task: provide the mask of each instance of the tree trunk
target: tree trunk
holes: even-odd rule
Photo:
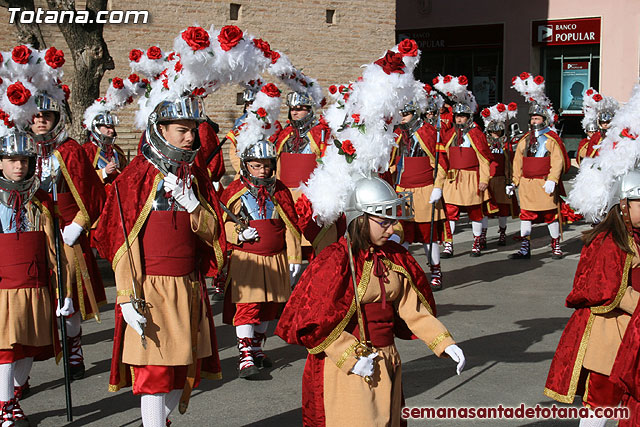
[[[46,48],[47,46],[42,35],[39,24],[35,23],[29,24],[21,24],[18,18],[14,22],[17,32],[17,44],[29,44],[35,49],[41,50]],[[31,11],[35,11],[34,0],[0,0],[0,7],[11,8],[18,8],[22,11],[28,10]]]

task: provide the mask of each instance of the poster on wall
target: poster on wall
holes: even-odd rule
[[[564,62],[562,67],[561,84],[561,114],[582,114],[582,109],[583,95],[584,91],[588,89],[590,85],[590,61],[582,62]]]

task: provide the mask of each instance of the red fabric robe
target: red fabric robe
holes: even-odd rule
[[[220,144],[219,139],[214,129],[209,122],[205,121],[200,124],[198,130],[201,146],[196,156],[194,164],[199,167],[208,172],[211,181],[219,181],[226,172],[222,150],[218,151],[210,162],[207,164],[207,160],[211,154]]]

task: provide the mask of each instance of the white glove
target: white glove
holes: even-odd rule
[[[551,194],[554,192],[556,184],[554,181],[548,180],[547,180],[543,186],[545,192],[550,195]]]
[[[69,316],[75,312],[72,298],[66,298],[65,296],[64,301],[64,306],[60,308],[60,301],[58,301],[58,305],[56,309],[56,316],[58,317],[65,316]]]
[[[301,264],[294,263],[290,263],[292,264],[289,264],[290,277],[290,281],[292,288],[295,283],[295,281],[301,270]]]
[[[395,233],[391,235],[388,240],[394,241],[395,242],[399,244],[400,244],[400,236],[399,236]]]
[[[465,366],[466,360],[463,351],[457,345],[453,344],[445,348],[444,352],[451,357],[452,360],[457,363],[456,371],[459,376]]]
[[[507,196],[511,196],[514,194],[515,190],[515,186],[512,182],[512,184],[506,185],[505,190]]]
[[[373,375],[374,371],[374,359],[378,356],[377,352],[369,354],[371,355],[364,357],[360,356],[350,372],[359,375],[363,377],[369,377]]]
[[[252,227],[249,227],[245,229],[238,235],[238,239],[240,242],[244,242],[254,240],[258,238],[259,236],[257,229],[256,229]]]
[[[212,184],[215,190],[218,191],[221,185],[219,181],[212,181]]]
[[[139,335],[143,335],[143,329],[147,321],[145,317],[137,312],[133,306],[131,302],[119,304],[121,308],[123,317],[126,323],[136,331]]]
[[[170,192],[175,201],[183,207],[188,213],[192,213],[200,204],[200,203],[195,194],[192,187],[188,189],[183,180],[178,179],[176,175],[170,173],[164,180],[164,185],[163,185],[165,192]]]
[[[435,187],[434,187],[430,196],[429,203],[432,204],[436,203],[437,201],[441,199],[442,195],[442,189]]]
[[[84,230],[82,226],[74,222],[73,222],[66,226],[65,226],[62,232],[62,236],[64,243],[69,246],[73,246]]]

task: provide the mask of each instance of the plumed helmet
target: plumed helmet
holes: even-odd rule
[[[23,180],[19,181],[13,181],[0,174],[0,203],[8,207],[13,207],[14,200],[16,191],[19,194],[23,204],[29,201],[35,193],[39,187],[40,182],[36,173],[36,161],[37,157],[36,144],[32,136],[24,130],[14,127],[0,137],[0,157],[13,156],[26,156],[29,161],[27,174]]]
[[[625,199],[636,200],[640,199],[640,169],[635,169],[630,171],[625,175],[618,179],[616,185],[616,200],[623,200]]]
[[[536,102],[531,102],[530,104],[528,113],[530,117],[537,115],[543,117],[543,123],[541,124],[529,125],[532,130],[538,130],[543,129],[548,126],[549,126],[550,122],[548,114],[549,110],[544,106]]]
[[[384,218],[405,220],[413,218],[414,214],[413,209],[413,195],[409,192],[404,192],[396,193],[394,189],[385,181],[378,177],[369,177],[358,180],[355,184],[355,189],[347,206],[346,213],[347,224],[362,215],[367,214]]]
[[[258,90],[249,88],[248,88],[243,91],[243,102],[246,103],[250,103],[254,101],[257,93],[258,93]]]
[[[100,126],[117,126],[119,123],[119,118],[114,114],[108,111],[103,111],[96,115],[93,119],[89,130],[92,138],[99,146],[105,145],[113,145],[117,137],[117,133],[110,137],[103,134],[99,129]]]
[[[291,92],[287,94],[287,105],[289,108],[298,106],[313,107],[313,101],[309,95],[305,93],[301,92]]]
[[[275,175],[277,160],[277,155],[274,143],[265,140],[261,140],[249,146],[244,152],[240,154],[241,162],[241,172],[242,176],[249,180],[252,184],[257,185],[272,186],[275,182]],[[251,161],[260,160],[266,160],[270,160],[272,173],[268,178],[257,178],[252,175],[248,169],[247,163]]]
[[[591,122],[587,124],[585,128],[585,132],[596,132],[600,129],[599,128],[596,122]]]

